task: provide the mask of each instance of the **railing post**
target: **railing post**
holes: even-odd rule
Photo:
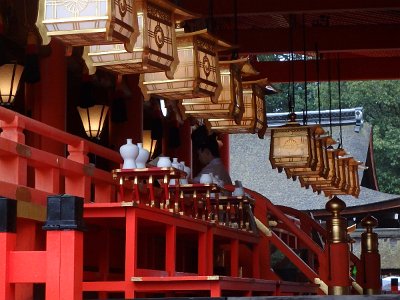
[[[331,295],[345,295],[350,293],[349,261],[350,255],[347,232],[347,221],[345,217],[340,216],[340,212],[346,208],[346,204],[336,196],[326,203],[326,209],[333,214],[327,221],[327,242],[325,250],[328,262],[328,293]]]
[[[373,228],[378,225],[378,220],[370,215],[362,219],[361,224],[367,230],[361,234],[361,262],[362,270],[360,270],[362,277],[362,282],[360,282],[363,288],[363,294],[380,294],[382,286],[381,285],[381,265],[380,256],[378,248],[378,234],[373,232]]]
[[[85,141],[81,141],[79,145],[77,146],[68,145],[68,153],[69,151],[68,159],[75,161],[79,163],[84,164],[83,169],[83,175],[65,175],[65,192],[68,194],[83,197],[86,202],[88,202],[93,199],[91,199],[91,180],[90,176],[93,174],[94,166],[89,165],[89,161],[88,152],[89,147]]]
[[[47,242],[46,293],[46,299],[59,300],[82,300],[83,265],[83,231],[84,227],[83,222],[83,198],[72,196],[49,196],[47,206],[47,220],[43,228],[47,233]]]
[[[10,122],[0,121],[0,126],[3,130],[0,134],[1,137],[11,140],[18,143],[16,149],[18,155],[10,157],[11,156],[5,156],[0,159],[0,180],[6,182],[27,186],[27,160],[31,155],[29,147],[25,146],[25,136],[23,132],[25,127],[25,123],[23,119],[17,116]]]
[[[16,242],[16,230],[17,208],[17,204],[16,200],[12,200],[7,198],[0,198],[0,299],[15,300],[15,285],[9,282],[9,256],[11,251],[15,250]]]

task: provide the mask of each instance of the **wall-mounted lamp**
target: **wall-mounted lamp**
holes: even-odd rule
[[[4,106],[8,106],[12,104],[15,98],[24,67],[15,63],[16,64],[6,64],[0,67],[0,105]]]
[[[95,105],[90,107],[86,108],[77,107],[86,133],[89,138],[99,139],[103,128],[104,122],[108,112],[109,107],[105,105]]]

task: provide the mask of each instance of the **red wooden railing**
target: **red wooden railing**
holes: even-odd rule
[[[1,196],[19,201],[19,205],[25,205],[30,208],[35,207],[43,212],[36,215],[31,208],[18,212],[20,217],[35,220],[44,221],[45,203],[48,196],[54,194],[70,194],[84,198],[86,203],[92,202],[100,204],[112,203],[116,204],[123,200],[118,192],[120,186],[118,181],[113,178],[111,172],[100,169],[90,163],[88,154],[91,153],[107,160],[114,169],[119,167],[122,162],[119,153],[49,126],[4,108],[0,107],[0,126],[2,130],[0,134],[0,184]],[[320,293],[326,292],[327,260],[323,247],[314,241],[312,231],[316,232],[325,238],[326,234],[325,230],[308,216],[290,208],[276,206],[265,197],[254,191],[246,189],[246,193],[255,200],[254,213],[256,219],[269,234],[259,236],[259,247],[254,249],[255,253],[259,253],[259,258],[254,266],[255,273],[262,278],[272,279],[279,283],[279,278],[271,269],[269,258],[269,244],[274,245],[304,274],[311,283],[318,283],[321,289]],[[28,283],[28,276],[36,277],[33,282],[42,282],[46,276],[42,273],[33,271],[28,274],[20,274],[17,267],[28,262],[27,253],[31,256],[33,262],[43,261],[50,254],[45,251],[29,251],[25,253],[12,252],[13,277]],[[27,137],[31,134],[48,138],[65,146],[67,153],[64,157],[47,151],[26,143]],[[71,241],[66,248],[81,247],[82,237],[77,238],[67,234],[66,239]],[[300,248],[305,248],[308,252],[308,264],[295,252]],[[282,284],[275,285],[275,289],[285,290],[290,291],[289,285]],[[56,247],[52,250],[51,255],[56,255],[55,251],[66,251]],[[353,262],[359,266],[359,261],[355,256],[351,255]],[[6,246],[10,249],[16,244],[14,240]],[[46,272],[39,264],[35,264],[36,268]],[[287,241],[278,235],[286,233]],[[125,213],[122,209],[118,215],[123,217]],[[315,288],[311,287],[307,292],[315,292]],[[205,270],[210,267],[202,267],[202,272],[206,274]],[[202,254],[201,259],[210,260]],[[169,268],[173,268],[174,264],[169,263]],[[275,231],[272,221],[276,221]],[[113,206],[111,213],[118,208]],[[78,250],[78,262],[81,257]],[[237,269],[232,274],[237,275]],[[77,285],[71,281],[71,286]],[[96,206],[93,211],[97,214]],[[212,252],[205,253],[212,256]],[[49,233],[48,237],[55,234]],[[231,185],[228,189],[233,190]],[[236,244],[232,242],[233,248]]]

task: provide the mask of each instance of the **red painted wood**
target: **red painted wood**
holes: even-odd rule
[[[230,262],[231,268],[230,266],[231,272],[231,274],[229,274],[233,277],[239,277],[239,241],[236,239],[232,240],[231,239],[230,248],[230,256],[231,260]]]
[[[16,233],[9,233],[1,232],[0,235],[0,299],[14,300],[15,289],[15,285],[10,282],[9,275],[10,270],[11,272],[10,266],[10,262],[9,258],[10,256],[10,252],[14,250],[16,245]]]
[[[166,235],[166,250],[165,254],[166,256],[165,260],[166,264],[165,268],[169,276],[174,276],[175,274],[176,268],[175,270],[176,264],[176,229],[177,231],[175,224],[171,224],[167,226]]]
[[[349,275],[349,269],[350,271],[349,262],[349,247],[348,243],[333,243],[326,245],[329,250],[327,253],[329,262],[329,269],[330,271],[329,276],[330,280],[328,286],[342,286],[346,287],[351,286]]]
[[[137,258],[138,260],[137,251],[137,237],[138,233],[137,230],[137,226],[136,209],[126,209],[126,235],[125,258],[125,298],[130,298],[135,296],[134,291],[134,287],[130,283],[132,277],[136,276],[137,270]]]
[[[12,251],[9,254],[10,263],[9,261],[9,278],[10,282],[17,283],[41,283],[46,281],[46,265],[42,262],[46,262],[47,257],[45,251]]]

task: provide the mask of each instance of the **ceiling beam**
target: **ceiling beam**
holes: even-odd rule
[[[369,80],[400,80],[400,57],[394,57],[390,58],[386,57],[384,58],[361,58],[341,59],[338,65],[338,60],[331,59],[321,60],[319,64],[319,79],[321,82],[330,80],[335,81],[339,80],[338,69],[340,69],[340,81]],[[253,67],[260,72],[260,78],[268,78],[272,83],[281,82],[288,82],[289,74],[289,69],[293,69],[289,62],[252,62]],[[307,73],[306,77],[308,82],[314,82],[318,81],[316,60],[308,60],[306,67]],[[304,61],[295,61],[293,66],[294,72],[294,82],[304,82]]]
[[[400,1],[394,0],[313,0],[279,1],[242,0],[238,0],[238,15],[241,16],[279,14],[324,13],[345,12],[369,10],[395,10],[400,9]],[[207,16],[209,13],[209,8],[208,1],[179,0],[178,5],[191,11]],[[215,0],[213,4],[213,17],[233,15],[234,0]]]
[[[306,28],[306,37],[305,42],[303,36],[304,33],[302,28],[298,28],[294,29],[293,34],[292,48],[294,52],[304,51],[304,43],[307,51],[315,51],[317,46],[320,52],[331,52],[369,50],[387,50],[400,49],[400,39],[395,37],[399,36],[400,29],[400,25],[368,25],[325,27],[314,27]],[[288,29],[280,29],[266,29],[240,30],[237,36],[238,40],[239,52],[244,53],[290,53],[289,38],[290,33]],[[221,39],[231,43],[234,38],[232,32],[224,30],[215,34]]]

